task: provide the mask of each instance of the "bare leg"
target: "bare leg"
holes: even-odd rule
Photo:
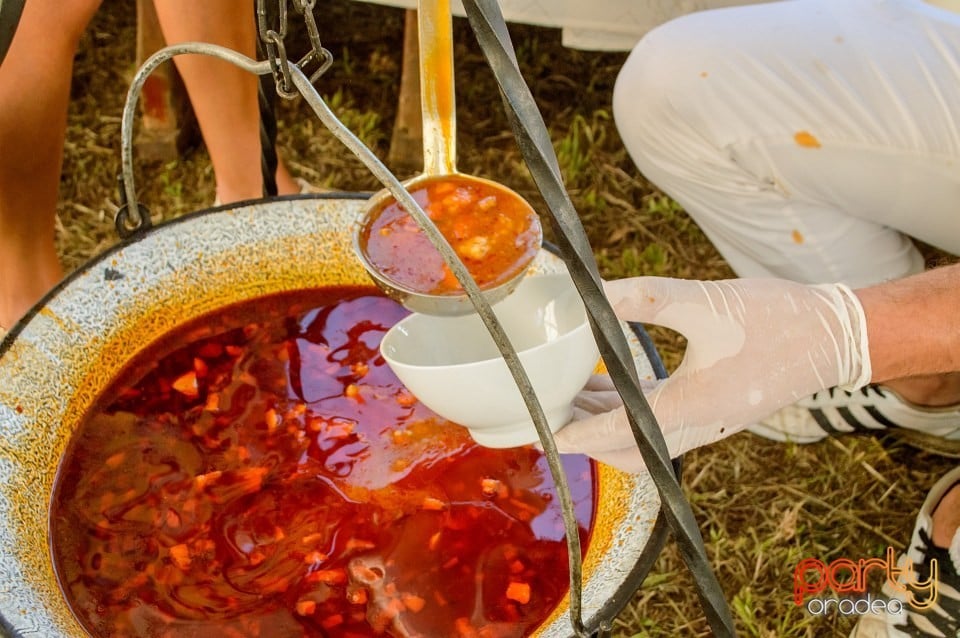
[[[183,55],[174,60],[186,87],[213,165],[219,201],[225,203],[262,196],[261,153],[256,77],[232,64],[208,56]],[[203,41],[224,46],[254,58],[256,37],[253,2],[246,0],[155,0],[156,11],[166,41],[170,44],[187,41]],[[276,174],[279,195],[299,192],[300,188],[281,161]]]
[[[943,548],[948,548],[957,531],[960,527],[960,485],[955,485],[944,496],[933,513],[931,539],[934,545]]]
[[[897,379],[883,384],[893,390],[906,400],[916,405],[928,407],[934,407],[951,406],[960,404],[960,373],[948,373],[940,375],[919,376]]]
[[[62,277],[62,271],[54,241],[55,218],[68,108],[73,59],[81,34],[100,4],[100,0],[31,0],[26,4],[12,45],[0,69],[0,159],[0,326],[8,328]]]

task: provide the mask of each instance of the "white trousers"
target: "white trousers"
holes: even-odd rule
[[[782,0],[772,3],[701,12],[679,18],[650,31],[633,49],[616,82],[613,104],[615,120],[628,151],[642,173],[687,210],[740,277],[774,276],[805,282],[843,282],[856,287],[921,271],[924,261],[909,236],[960,256],[960,15],[914,0]]]

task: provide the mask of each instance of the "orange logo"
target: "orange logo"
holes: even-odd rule
[[[916,610],[927,610],[934,606],[938,598],[939,567],[936,559],[931,559],[929,576],[923,580],[915,570],[913,561],[905,557],[898,566],[893,548],[888,546],[885,558],[853,559],[839,558],[826,564],[819,559],[809,558],[800,561],[794,571],[793,599],[796,605],[803,605],[807,596],[816,596],[828,590],[836,595],[855,594],[864,594],[868,586],[867,574],[874,572],[885,576],[887,585],[904,595],[906,602]],[[884,609],[893,613],[901,612],[903,603],[896,599],[887,602],[881,599],[872,600],[868,598],[813,598],[807,604],[808,611],[815,614],[827,613],[833,602],[841,613],[878,613]]]

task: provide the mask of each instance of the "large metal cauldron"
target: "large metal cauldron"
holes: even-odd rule
[[[4,630],[10,635],[38,635],[48,638],[85,636],[60,593],[50,556],[48,511],[57,468],[69,439],[98,395],[137,352],[176,326],[223,306],[277,292],[331,285],[370,282],[352,253],[350,230],[366,199],[343,195],[283,198],[202,211],[156,227],[90,261],[45,298],[0,344],[0,612]],[[600,496],[593,539],[584,558],[583,619],[589,628],[615,615],[637,589],[663,543],[657,491],[647,475],[626,475],[604,466],[600,470]],[[566,598],[535,635],[553,638],[573,635]],[[653,378],[653,372],[637,337],[625,327],[641,378]],[[559,258],[544,250],[539,256],[533,270],[550,273],[566,267]]]

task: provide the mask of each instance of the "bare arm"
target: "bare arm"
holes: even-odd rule
[[[887,282],[856,291],[866,315],[870,355],[873,371],[872,382],[882,382],[905,377],[960,371],[960,263],[927,271],[911,277]]]

